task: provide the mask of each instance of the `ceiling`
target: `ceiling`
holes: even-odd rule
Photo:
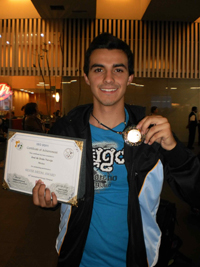
[[[83,0],[85,1],[77,0],[33,0],[31,1],[42,18],[95,18],[96,10],[96,0]]]
[[[113,11],[114,9],[115,19],[129,19],[132,13],[133,19],[151,20],[164,21],[184,21],[193,22],[200,17],[200,0],[113,0],[70,0],[31,0],[41,17],[46,18],[105,18],[105,13],[107,19],[113,19]],[[125,10],[125,14],[123,15],[123,10]],[[122,18],[121,16],[126,16]]]
[[[200,0],[0,0],[0,19],[19,18],[72,18],[115,19],[151,20],[160,21],[178,21],[195,22],[200,16]]]
[[[142,19],[145,20],[169,21],[176,21],[193,22],[197,20],[200,16],[200,1],[198,0],[152,0],[146,10],[144,14]]]

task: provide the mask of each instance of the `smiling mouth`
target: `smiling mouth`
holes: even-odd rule
[[[116,91],[117,89],[118,88],[109,89],[101,88],[101,91],[110,92]]]

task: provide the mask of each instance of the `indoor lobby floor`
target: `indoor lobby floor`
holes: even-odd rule
[[[45,210],[37,207],[32,204],[32,197],[27,195],[6,190],[5,190],[0,187],[0,267],[56,267],[57,257],[55,249],[55,240],[58,232],[59,216],[59,210],[55,211]],[[176,203],[177,213],[177,221],[175,229],[175,233],[179,236],[183,243],[179,251],[193,260],[193,262],[200,266],[200,217],[196,217],[191,211],[189,206],[177,198],[172,192],[168,185],[166,183],[163,189],[162,198],[170,200],[172,202]],[[3,179],[4,163],[2,156],[4,152],[2,144],[0,144],[0,178]],[[200,153],[200,147],[195,146],[194,153]]]

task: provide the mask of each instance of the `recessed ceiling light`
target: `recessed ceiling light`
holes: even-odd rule
[[[144,87],[144,85],[135,83],[131,83],[129,84],[135,86],[140,87]]]
[[[200,89],[200,87],[191,87],[189,88],[194,90],[195,89]]]

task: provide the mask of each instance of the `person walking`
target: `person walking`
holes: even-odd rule
[[[188,126],[187,126],[189,130],[188,145],[187,147],[190,149],[194,149],[193,145],[195,140],[196,131],[197,123],[197,115],[196,117],[197,111],[197,107],[195,106],[193,106],[188,118]]]

